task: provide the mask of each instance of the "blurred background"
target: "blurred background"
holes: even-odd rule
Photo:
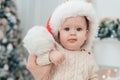
[[[52,14],[57,5],[65,1],[66,0],[0,0],[0,80],[33,80],[32,76],[26,68],[26,59],[28,55],[28,52],[23,48],[22,44],[22,40],[27,32],[30,28],[36,25],[40,25],[45,26],[48,19]],[[119,6],[120,0],[85,0],[88,2],[92,3],[96,10],[98,16],[99,24],[99,28],[98,35],[97,35],[93,49],[93,53],[95,54],[95,58],[100,68],[100,71],[98,72],[100,80],[120,80],[120,9],[120,4]]]

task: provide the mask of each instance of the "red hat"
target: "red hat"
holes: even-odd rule
[[[46,25],[47,30],[52,34],[53,34],[51,30],[50,23],[49,25],[51,17],[49,17],[49,18]]]

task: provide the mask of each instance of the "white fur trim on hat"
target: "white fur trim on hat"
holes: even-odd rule
[[[74,16],[72,17],[80,15],[81,16],[86,16],[87,20],[88,18],[89,24],[89,38],[86,42],[86,44],[82,47],[85,48],[90,49],[92,45],[92,42],[97,33],[98,28],[97,30],[98,25],[96,17],[96,14],[91,3],[88,3],[82,0],[81,1],[79,0],[72,0],[68,1],[58,6],[53,13],[51,17],[50,23],[51,29],[53,33],[53,35],[57,36],[56,35],[58,34],[58,30],[60,29],[62,24],[65,20],[66,18],[70,17]]]

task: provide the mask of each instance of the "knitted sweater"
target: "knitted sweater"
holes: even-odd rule
[[[57,50],[60,51],[60,52],[65,54],[65,59],[62,63],[57,66],[54,65],[52,68],[52,69],[48,78],[48,80],[98,80],[98,78],[96,72],[98,71],[98,67],[94,59],[94,58],[93,54],[89,52],[84,50],[80,51],[70,51],[65,49],[61,47],[57,47]],[[47,64],[47,63],[49,64],[50,63],[48,57],[48,53],[44,54],[42,54],[38,59],[40,64]]]

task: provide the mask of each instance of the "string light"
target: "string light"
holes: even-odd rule
[[[114,67],[110,68],[110,67],[105,68],[107,67],[103,67],[99,70],[101,71],[98,73],[100,80],[107,80],[111,79],[109,80],[113,79],[114,80],[113,78],[116,78],[118,73],[118,68]]]
[[[106,75],[102,75],[102,78],[105,79],[106,79]]]

